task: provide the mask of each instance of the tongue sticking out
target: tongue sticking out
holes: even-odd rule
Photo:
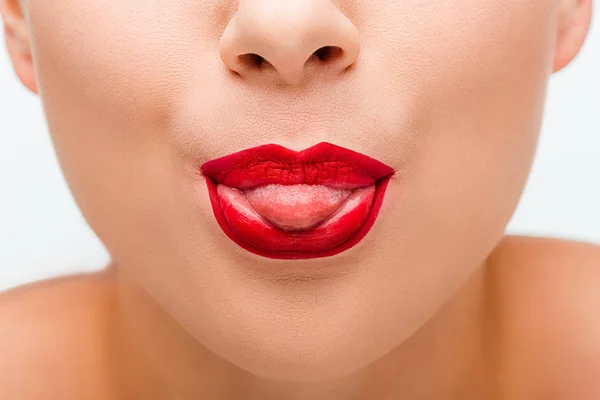
[[[352,190],[335,189],[319,185],[308,185],[304,184],[288,185],[272,184],[245,191],[244,196],[246,200],[258,214],[276,226],[286,231],[303,230],[310,229],[339,209],[352,193]]]

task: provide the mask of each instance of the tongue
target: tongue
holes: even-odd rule
[[[308,185],[304,184],[290,185],[272,184],[245,191],[244,195],[247,201],[258,214],[283,230],[289,231],[310,229],[325,219],[336,211],[352,193],[352,190],[335,189],[319,185]]]

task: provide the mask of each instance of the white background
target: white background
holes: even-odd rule
[[[100,270],[110,259],[102,245],[84,221],[69,192],[58,165],[47,129],[39,99],[21,86],[12,70],[4,46],[0,46],[0,291],[14,286],[63,274]],[[595,12],[592,28],[582,51],[570,66],[551,77],[539,147],[530,177],[520,203],[507,229],[507,233],[548,236],[600,243],[600,13]],[[5,40],[0,29],[1,44]]]

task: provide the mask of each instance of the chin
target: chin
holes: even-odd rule
[[[363,368],[381,356],[378,352],[367,352],[358,350],[356,346],[344,345],[335,345],[331,343],[310,344],[305,345],[290,343],[281,344],[270,348],[241,348],[237,347],[227,352],[222,357],[245,372],[257,377],[274,381],[305,383],[327,381],[342,379]],[[269,338],[262,338],[267,343]],[[329,344],[331,348],[324,345]]]
[[[216,321],[211,327],[207,322],[197,330],[191,327],[195,337],[211,352],[232,365],[254,376],[274,381],[291,382],[315,382],[341,379],[354,373],[385,356],[409,337],[414,330],[407,324],[393,324],[377,323],[362,315],[365,310],[341,311],[333,314],[329,317],[307,315],[312,310],[305,309],[279,313],[268,321],[255,313],[252,318],[236,318],[228,315],[226,320]],[[345,321],[339,318],[341,314],[346,314]],[[354,318],[347,318],[353,314]]]

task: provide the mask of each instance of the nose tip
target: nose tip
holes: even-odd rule
[[[259,80],[278,81],[290,85],[297,85],[303,82],[309,75],[338,76],[356,62],[360,51],[360,40],[358,30],[350,20],[328,0],[241,0],[238,9],[229,22],[220,40],[220,51],[222,60],[228,68],[247,80]]]

